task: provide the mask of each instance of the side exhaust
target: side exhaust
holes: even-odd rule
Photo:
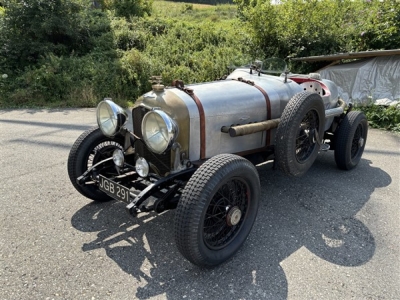
[[[278,127],[280,120],[281,119],[275,119],[271,120],[266,121],[249,124],[233,126],[232,127],[224,126],[221,128],[221,132],[226,133],[230,133],[228,134],[232,137],[247,135],[254,133],[268,130],[273,129]]]
[[[233,126],[223,126],[220,131],[224,133],[229,133],[230,137],[236,137],[255,133],[272,129],[277,128],[280,122],[280,118],[276,119],[268,120],[264,121],[255,123]],[[325,118],[329,118],[343,114],[345,109],[347,105],[342,99],[338,99],[338,107],[326,110],[325,111]]]

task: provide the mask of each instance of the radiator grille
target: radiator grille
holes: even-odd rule
[[[169,150],[163,154],[156,154],[151,152],[147,147],[144,142],[138,141],[135,144],[135,149],[137,154],[156,166],[160,172],[161,176],[170,171],[171,161],[171,150]],[[133,122],[134,134],[140,138],[142,138],[141,126],[142,120],[144,116],[149,110],[139,106],[133,109],[132,112]]]

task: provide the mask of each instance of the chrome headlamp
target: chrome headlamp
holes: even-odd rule
[[[150,150],[158,154],[161,154],[171,147],[173,143],[176,139],[179,133],[177,125],[174,120],[161,110],[154,110],[147,113],[143,118],[141,127],[142,131],[143,139]]]
[[[128,116],[124,109],[119,106],[109,99],[105,99],[98,104],[97,109],[97,122],[99,127],[105,136],[111,137],[118,133],[121,128],[128,120]]]
[[[143,158],[139,157],[136,162],[135,166],[136,172],[137,172],[139,176],[143,177],[147,177],[147,176],[149,172],[149,165],[147,161]]]
[[[123,151],[120,149],[115,149],[113,153],[113,160],[116,166],[121,167],[125,166],[124,165],[124,160],[125,160]]]

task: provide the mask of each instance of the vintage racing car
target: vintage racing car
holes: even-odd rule
[[[109,99],[100,102],[97,108],[97,127],[84,132],[74,143],[68,158],[68,173],[73,186],[83,195],[95,201],[119,200],[126,203],[128,212],[134,216],[141,212],[154,211],[158,213],[175,208],[174,233],[177,246],[184,257],[196,265],[209,267],[217,265],[229,259],[245,241],[256,219],[260,195],[260,181],[255,165],[273,159],[275,168],[291,176],[300,176],[310,168],[320,151],[334,150],[335,162],[340,169],[349,170],[357,165],[363,153],[367,137],[368,123],[363,113],[354,110],[339,98],[337,86],[333,82],[319,78],[319,74],[297,75],[270,66],[277,65],[270,59],[234,69],[231,73],[220,80],[185,86],[182,81],[177,80],[169,87],[163,86],[158,78],[154,78],[153,89],[138,99],[132,110],[133,128],[127,128],[128,113]]]

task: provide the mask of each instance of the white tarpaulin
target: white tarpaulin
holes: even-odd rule
[[[357,103],[361,102],[365,103],[372,100],[387,98],[391,100],[396,100],[400,99],[400,55],[377,57],[340,65],[332,66],[319,71],[322,78],[328,79],[336,83],[339,87],[340,96],[347,102],[352,102]]]

